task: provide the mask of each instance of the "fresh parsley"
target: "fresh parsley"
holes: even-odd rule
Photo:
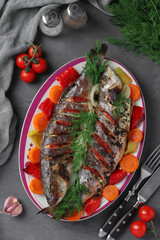
[[[110,21],[114,24],[120,26],[120,31],[124,36],[120,39],[107,37],[107,40],[111,43],[115,45],[124,47],[128,50],[137,51],[135,52],[142,53],[150,57],[150,58],[160,64],[160,0],[120,0],[116,3],[112,4],[109,8],[115,17],[111,18]]]
[[[105,68],[107,61],[102,62],[102,48],[99,40],[97,40],[93,51],[92,49],[91,51],[86,53],[86,62],[85,66],[84,71],[91,81],[92,81],[93,85],[95,85],[99,83],[101,74],[102,74]]]

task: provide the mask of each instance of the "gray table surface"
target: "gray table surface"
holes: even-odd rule
[[[33,98],[43,83],[53,72],[64,64],[73,59],[83,56],[95,43],[96,39],[100,39],[104,43],[106,36],[120,37],[119,28],[111,24],[108,17],[92,6],[87,2],[83,0],[83,4],[87,11],[88,15],[88,22],[86,26],[79,30],[72,30],[66,27],[61,35],[55,38],[50,38],[38,32],[35,43],[41,43],[44,51],[44,55],[49,65],[47,72],[38,76],[36,81],[30,84],[23,83],[20,78],[20,71],[15,67],[11,86],[8,92],[8,96],[12,103],[15,112],[18,118],[17,130],[17,134],[13,151],[7,164],[0,168],[0,209],[2,209],[4,200],[11,195],[15,196],[20,199],[24,207],[24,210],[21,216],[13,218],[3,215],[0,216],[0,240],[52,240],[76,240],[85,239],[99,240],[98,233],[99,229],[107,217],[112,213],[114,209],[124,197],[129,188],[135,182],[140,173],[137,173],[125,191],[113,205],[95,217],[85,221],[74,223],[60,221],[56,222],[47,216],[43,215],[36,215],[38,210],[28,197],[22,185],[19,174],[18,165],[18,151],[21,128],[28,108]],[[160,141],[160,132],[159,128],[160,118],[160,113],[159,109],[160,103],[160,67],[152,62],[149,58],[142,55],[137,55],[132,52],[126,52],[122,49],[108,44],[109,48],[106,56],[116,59],[126,66],[134,75],[140,84],[145,99],[147,110],[147,130],[146,139],[142,156],[141,163],[145,159],[152,150],[157,146]],[[160,239],[160,189],[158,189],[147,203],[155,209],[156,213],[155,221],[158,234],[158,239]],[[119,240],[136,239],[130,234],[129,224],[119,237]],[[149,233],[142,239],[154,239],[153,233]],[[131,221],[138,220],[138,214],[136,214]]]

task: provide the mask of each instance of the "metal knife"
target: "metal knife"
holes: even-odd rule
[[[120,233],[124,228],[128,222],[131,218],[132,216],[136,211],[140,204],[141,204],[147,201],[150,197],[160,185],[160,166],[149,179],[141,189],[138,193],[137,201],[134,205],[119,221],[109,234],[106,240],[113,240],[117,239]]]

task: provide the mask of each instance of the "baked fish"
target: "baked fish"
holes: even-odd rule
[[[119,113],[119,115],[115,117],[115,108],[114,103],[121,91],[122,85],[121,81],[110,67],[111,66],[106,66],[98,85],[99,90],[98,103],[96,107],[93,106],[90,97],[93,86],[91,79],[88,78],[85,73],[82,73],[75,83],[68,86],[64,91],[58,103],[53,116],[43,136],[41,152],[41,175],[43,191],[49,205],[53,209],[61,202],[66,194],[74,175],[72,167],[73,158],[71,150],[71,129],[70,127],[75,113],[88,112],[91,110],[97,114],[97,121],[95,125],[95,132],[93,133],[92,140],[93,144],[87,149],[85,166],[78,173],[79,183],[85,186],[87,190],[81,197],[83,203],[92,196],[99,196],[102,192],[104,188],[109,182],[111,174],[115,169],[124,154],[127,141],[127,133],[130,128],[131,112],[132,106],[131,101],[127,101],[123,113]],[[107,45],[102,44],[102,55],[100,63],[101,65],[107,49]],[[45,210],[40,211],[45,213]]]

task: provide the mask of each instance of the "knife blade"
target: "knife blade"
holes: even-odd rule
[[[137,200],[137,201],[131,209],[123,216],[112,230],[106,239],[109,240],[114,240],[118,237],[120,233],[124,228],[132,216],[136,211],[140,204],[141,204],[147,201],[150,197],[156,190],[160,185],[160,166],[153,174],[141,189],[138,193]]]

